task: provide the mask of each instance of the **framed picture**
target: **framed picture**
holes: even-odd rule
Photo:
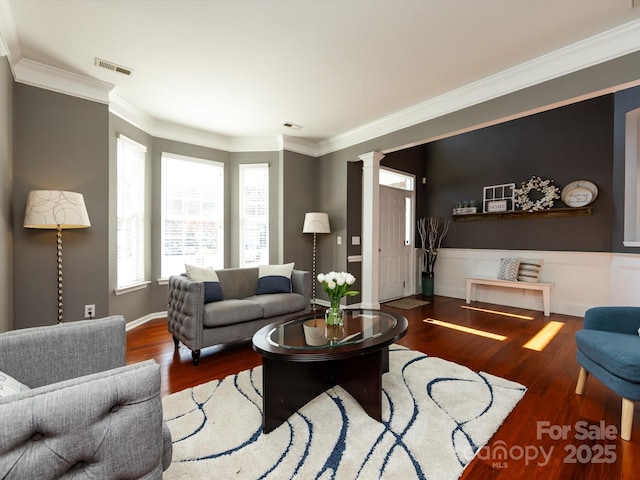
[[[513,211],[515,207],[514,200],[515,183],[504,184],[483,187],[483,212],[496,212]]]

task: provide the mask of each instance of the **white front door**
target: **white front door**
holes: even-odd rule
[[[409,280],[411,272],[410,263],[412,249],[411,235],[407,235],[407,210],[410,206],[412,192],[381,185],[379,195],[380,220],[379,225],[379,300],[384,301],[401,297],[409,293],[410,284]]]

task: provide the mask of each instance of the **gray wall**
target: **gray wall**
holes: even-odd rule
[[[1,200],[0,243],[0,287],[0,333],[13,328],[13,233],[11,201],[12,191],[13,161],[13,125],[12,121],[13,109],[13,82],[8,62],[5,57],[0,57],[0,196]]]
[[[312,271],[313,234],[302,234],[305,213],[316,211],[318,203],[317,198],[318,182],[316,177],[318,161],[313,157],[284,150],[283,155],[283,186],[282,191],[283,211],[283,263],[296,262],[295,268]],[[326,235],[317,235],[318,239]]]
[[[68,190],[83,193],[92,227],[85,229],[65,230],[63,234],[64,298],[64,318],[69,321],[84,318],[84,304],[95,304],[97,317],[108,314],[108,283],[109,261],[108,255],[109,179],[108,106],[21,84],[14,84],[14,154],[13,199],[15,318],[15,327],[19,328],[57,323],[56,234],[54,230],[36,230],[22,228],[28,192],[35,189]]]
[[[277,261],[295,261],[300,268],[310,261],[312,237],[298,234],[306,211],[315,210],[329,212],[332,234],[318,236],[318,272],[347,268],[346,255],[360,253],[348,246],[348,239],[361,231],[361,190],[351,187],[358,168],[349,163],[358,161],[361,154],[373,151],[391,151],[490,122],[497,122],[506,117],[623,83],[640,80],[640,52],[404,129],[314,159],[290,152],[259,154],[236,154],[155,138],[148,145],[151,156],[151,277],[154,283],[148,292],[116,299],[113,295],[115,254],[113,189],[115,133],[119,129],[141,143],[149,142],[149,135],[110,117],[107,106],[8,81],[6,64],[0,72],[0,87],[3,93],[13,91],[13,124],[7,121],[9,113],[0,117],[0,134],[13,139],[13,148],[3,145],[1,166],[10,171],[13,164],[13,184],[3,179],[2,194],[9,197],[11,223],[5,232],[13,230],[15,328],[54,323],[56,318],[55,232],[27,230],[22,227],[27,192],[37,188],[67,189],[84,194],[93,227],[83,230],[67,230],[64,235],[65,318],[69,320],[82,318],[84,304],[95,303],[98,316],[120,312],[130,319],[165,309],[166,288],[155,283],[159,274],[159,225],[155,205],[159,204],[158,165],[162,150],[232,163],[239,160],[267,161],[277,169],[271,180],[276,182],[272,194],[277,195],[275,239]],[[229,235],[224,259],[234,266],[234,254],[231,248],[237,210],[228,202]],[[623,191],[615,191],[612,196],[616,213],[621,209]],[[613,183],[620,175],[620,165],[614,161]],[[231,173],[226,186],[228,193],[233,189]],[[1,252],[9,256],[10,246],[3,244]],[[337,235],[343,236],[342,246],[335,243]]]
[[[593,214],[589,216],[554,219],[536,218],[463,222],[453,222],[443,243],[445,247],[531,250],[612,252],[611,236],[613,213],[613,133],[614,103],[613,93],[592,99],[430,143],[418,158],[426,164],[427,194],[424,200],[429,215],[450,218],[454,202],[458,200],[476,200],[481,212],[483,187],[489,185],[527,182],[533,175],[552,180],[561,189],[573,181],[588,180],[596,184],[599,193],[592,206]],[[554,207],[566,207],[561,201],[556,200]]]

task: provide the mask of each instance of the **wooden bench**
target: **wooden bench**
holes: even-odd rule
[[[468,304],[476,298],[477,285],[497,286],[499,287],[514,288],[526,290],[536,290],[542,292],[544,313],[545,317],[550,315],[550,305],[551,289],[554,284],[552,283],[534,283],[511,281],[485,277],[466,277],[466,303]]]

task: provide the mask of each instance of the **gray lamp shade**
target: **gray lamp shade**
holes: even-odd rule
[[[329,218],[327,213],[314,212],[310,212],[305,214],[305,218],[303,228],[303,233],[330,233]]]
[[[23,227],[27,228],[48,229],[57,229],[59,225],[63,229],[80,228],[86,228],[91,226],[82,194],[74,192],[62,191],[40,190],[35,190],[30,192],[28,197]]]

